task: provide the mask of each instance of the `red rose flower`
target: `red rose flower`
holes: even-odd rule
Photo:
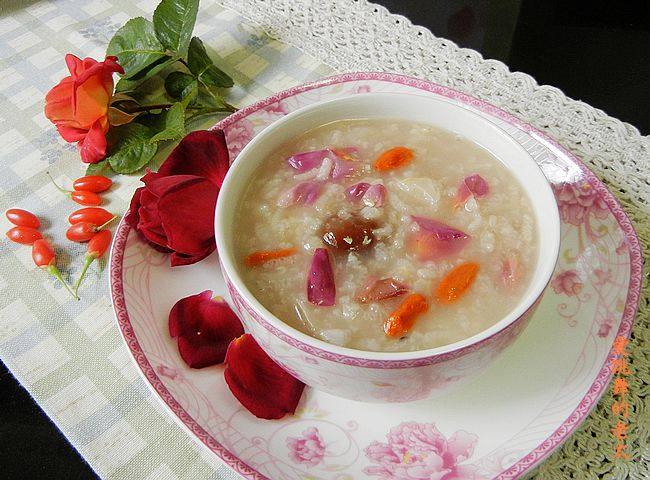
[[[114,85],[112,76],[114,72],[124,73],[115,56],[107,56],[103,63],[90,58],[81,59],[69,53],[65,58],[66,63],[71,75],[64,78],[46,94],[45,115],[56,127],[63,139],[68,142],[77,142],[83,162],[88,163],[96,163],[106,156],[106,134],[109,128],[108,108]]]
[[[208,256],[216,248],[213,224],[217,196],[229,166],[229,156],[223,132],[219,130],[212,131],[196,131],[187,135],[172,152],[157,172],[148,171],[141,179],[145,186],[137,189],[132,199],[130,209],[126,216],[126,221],[143,236],[152,247],[171,254],[170,262],[172,266],[193,264]]]

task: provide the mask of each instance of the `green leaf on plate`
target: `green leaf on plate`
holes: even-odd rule
[[[182,57],[186,57],[192,33],[195,24],[199,5],[199,0],[162,0],[155,10],[153,16],[153,23],[156,35],[161,44],[168,49],[177,53]]]
[[[209,57],[202,41],[198,37],[193,37],[190,42],[188,56],[188,68],[197,78],[202,83],[207,86],[222,87],[232,87],[234,83],[231,77],[217,67]]]
[[[185,136],[185,108],[181,102],[176,102],[164,115],[164,129],[160,131],[150,138],[148,142],[153,143],[166,140],[175,140]]]
[[[107,55],[114,55],[118,57],[118,62],[123,68],[125,72],[123,77],[128,78],[133,77],[149,67],[162,61],[167,55],[164,47],[158,40],[154,31],[153,23],[141,17],[137,17],[130,20],[121,28],[117,31],[109,43],[107,50]]]
[[[196,79],[192,75],[178,71],[173,71],[165,78],[165,89],[172,98],[178,99],[182,99],[192,90],[194,86],[198,87]]]
[[[137,123],[131,123],[129,124],[111,129],[109,133],[112,137],[113,142],[113,147],[107,159],[112,169],[119,173],[132,173],[138,170],[147,164],[152,158],[156,152],[158,144],[150,142],[152,135],[152,131],[144,125]]]

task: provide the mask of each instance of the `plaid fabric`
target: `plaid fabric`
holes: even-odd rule
[[[138,374],[115,324],[108,291],[108,273],[103,265],[93,266],[78,302],[72,301],[64,289],[32,264],[30,249],[7,241],[3,236],[0,262],[0,358],[101,477],[151,479],[234,479],[239,477],[185,433],[161,407]],[[44,98],[47,91],[68,73],[63,58],[66,53],[102,59],[112,34],[131,17],[150,16],[159,0],[100,0],[84,1],[63,0],[28,2],[3,2],[0,13],[0,210],[15,207],[37,212],[44,220],[43,232],[56,245],[65,246],[65,253],[59,249],[59,264],[65,278],[77,278],[85,248],[65,240],[66,218],[75,206],[55,189],[44,172],[49,171],[57,181],[66,186],[84,171],[75,146],[63,142],[52,124],[43,115]],[[255,27],[246,24],[239,15],[208,0],[203,0],[195,30],[237,84],[228,100],[240,107],[289,87],[333,73],[330,69],[294,48],[271,39]],[[120,176],[110,194],[107,210],[124,213],[139,177]],[[2,215],[3,231],[11,227]],[[216,117],[206,122],[206,126],[217,121]]]

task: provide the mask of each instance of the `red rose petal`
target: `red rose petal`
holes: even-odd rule
[[[383,184],[375,184],[371,185],[365,193],[362,200],[365,205],[372,207],[381,207],[384,203],[387,195],[387,191]]]
[[[318,198],[322,189],[322,183],[317,181],[307,181],[298,184],[283,193],[277,203],[278,206],[286,207],[294,205],[306,204],[309,205],[313,204]]]
[[[176,252],[172,252],[170,258],[170,264],[172,267],[179,266],[190,265],[198,262],[202,260],[208,256],[213,252],[216,247],[212,246],[205,251],[201,253],[194,255],[188,255]]]
[[[146,191],[157,197],[162,197],[163,195],[183,186],[188,183],[194,183],[203,178],[195,175],[185,175],[163,176],[155,172],[148,172],[141,179],[146,186]]]
[[[486,180],[478,174],[474,174],[464,178],[457,190],[456,200],[458,204],[464,204],[467,199],[471,196],[478,198],[480,198],[488,194],[489,190],[489,186]]]
[[[242,324],[226,302],[212,300],[212,292],[208,290],[199,294],[186,297],[178,301],[172,308],[169,315],[169,331],[171,336],[178,339],[178,346],[181,357],[191,368],[201,368],[221,363],[224,361],[229,342],[243,334]]]
[[[331,306],[335,304],[336,291],[333,270],[330,262],[328,250],[324,248],[317,248],[314,252],[307,280],[307,297],[309,302],[317,306]]]
[[[231,342],[226,355],[226,368],[224,374],[225,380],[233,394],[245,408],[258,418],[269,419],[280,419],[288,413],[293,414],[298,404],[305,385],[285,371],[266,354],[250,334],[245,334]]]
[[[366,182],[361,182],[351,186],[346,189],[345,193],[346,197],[350,202],[354,202],[358,201],[363,198],[363,197],[371,185]]]
[[[419,231],[411,233],[407,239],[408,248],[415,252],[420,260],[425,261],[436,260],[458,254],[467,244],[470,240],[470,236],[461,231],[443,223],[425,217],[412,216],[412,219],[416,222],[420,229]]]
[[[323,160],[330,152],[327,148],[322,150],[320,150],[301,152],[293,155],[286,160],[288,164],[300,173],[306,172],[319,166]]]
[[[87,130],[77,128],[68,126],[63,124],[57,124],[56,127],[59,133],[64,140],[69,143],[83,141],[87,134]]]
[[[351,176],[355,174],[357,169],[357,166],[355,162],[340,159],[338,156],[333,159],[334,165],[332,170],[331,175],[332,180],[338,180],[342,178]]]
[[[139,222],[139,215],[138,210],[140,206],[140,197],[143,191],[144,191],[144,187],[138,187],[135,191],[130,203],[130,207],[124,219],[132,228],[136,229]]]
[[[188,182],[164,194],[158,201],[158,207],[162,225],[167,238],[167,246],[174,251],[191,256],[211,251],[216,248],[214,236],[214,214],[218,192],[218,188],[212,183],[204,179],[200,179],[196,181]]]
[[[139,220],[137,226],[138,231],[150,242],[160,247],[167,248],[167,241],[161,222],[157,204],[157,198],[146,189],[140,193],[140,205],[138,212]]]
[[[185,136],[161,166],[157,173],[162,176],[195,175],[205,178],[220,188],[227,172],[230,164],[228,151],[223,130],[202,130],[192,132]]]
[[[94,122],[84,139],[78,142],[78,146],[80,153],[83,162],[92,164],[98,162],[105,157],[106,153],[107,143],[104,131],[99,120]]]

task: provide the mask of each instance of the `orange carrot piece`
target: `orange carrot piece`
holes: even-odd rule
[[[266,251],[257,251],[252,253],[247,256],[245,260],[245,264],[249,267],[253,267],[258,266],[270,261],[290,256],[296,253],[296,248],[292,247],[290,248]]]
[[[374,162],[374,168],[379,171],[386,171],[402,167],[410,163],[414,156],[413,151],[407,147],[399,146],[383,152]]]
[[[392,337],[401,337],[413,327],[418,316],[428,310],[428,304],[426,298],[420,294],[415,293],[407,296],[395,311],[392,312],[384,324],[384,331],[387,336]]]
[[[466,292],[474,281],[479,270],[479,264],[472,262],[468,262],[457,266],[445,275],[438,286],[436,292],[437,301],[443,304],[449,304],[454,302]]]

